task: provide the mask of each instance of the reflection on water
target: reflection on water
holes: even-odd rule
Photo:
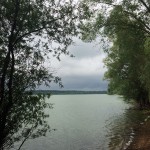
[[[145,115],[142,111],[131,109],[126,109],[124,113],[117,117],[117,116],[113,118],[109,118],[111,119],[106,122],[108,130],[107,133],[107,138],[110,140],[109,145],[109,150],[120,150],[121,147],[123,150],[124,145],[129,141],[130,137],[134,138],[134,131],[141,122],[146,118],[146,113]]]
[[[130,110],[128,109],[131,105],[124,102],[119,96],[99,95],[56,95],[48,100],[50,103],[54,103],[54,110],[49,110],[50,117],[48,121],[52,129],[56,129],[56,131],[49,132],[46,137],[41,137],[37,139],[28,141],[23,147],[27,150],[117,150],[128,138],[131,132],[132,128],[144,118],[144,116],[141,112],[134,110]]]

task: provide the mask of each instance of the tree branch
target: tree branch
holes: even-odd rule
[[[139,0],[145,7],[150,14],[150,8],[143,0]]]
[[[135,19],[141,24],[145,27],[145,32],[147,32],[150,36],[150,27],[144,22],[139,18],[137,18],[137,16],[132,13],[128,12],[129,11],[124,11],[125,13],[129,15]]]
[[[43,25],[44,26],[37,29],[30,31],[26,33],[25,33],[16,39],[13,45],[17,44],[21,39],[33,33],[35,33],[44,29],[49,28],[45,26],[48,24],[46,23],[47,24]],[[56,19],[51,20],[49,23],[49,24],[63,18],[64,17],[66,16],[61,17]]]

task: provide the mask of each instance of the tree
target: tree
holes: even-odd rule
[[[119,25],[115,25],[115,27],[107,27],[105,28],[108,35],[110,34],[114,36],[113,43],[113,47],[107,51],[108,55],[105,61],[105,65],[109,68],[105,75],[106,79],[110,80],[110,86],[109,90],[113,93],[121,94],[122,95],[127,99],[132,99],[137,100],[138,103],[142,106],[142,102],[144,103],[143,104],[147,104],[148,96],[148,92],[144,84],[141,79],[141,76],[143,72],[143,67],[145,63],[144,42],[145,44],[146,37],[143,31],[138,28],[135,28],[123,27],[121,23],[122,19],[130,24],[137,23],[135,22],[130,22],[129,18],[123,14],[122,14],[117,10],[119,9],[114,9],[108,21],[109,21],[113,24],[114,20],[114,16],[119,19],[114,21]]]
[[[59,77],[55,77],[49,70],[49,68],[45,67],[45,63],[50,59],[48,54],[51,53],[55,57],[59,59],[61,54],[69,55],[67,48],[72,42],[72,36],[76,36],[78,32],[78,28],[80,23],[80,19],[84,18],[84,8],[79,10],[78,4],[75,3],[71,0],[66,1],[62,0],[13,0],[1,0],[0,3],[0,74],[0,137],[0,149],[7,149],[12,146],[14,142],[23,139],[22,144],[29,136],[36,137],[40,135],[44,135],[49,128],[45,120],[48,116],[44,114],[43,108],[50,107],[52,106],[44,101],[44,96],[38,95],[33,95],[31,91],[36,89],[39,85],[44,84],[47,86],[53,81],[62,85]],[[17,136],[17,132],[19,133],[22,128],[22,136]],[[34,134],[33,133],[34,128],[38,128]]]
[[[150,4],[149,0],[142,0],[128,1],[124,0],[120,1],[110,0],[104,0],[100,1],[94,0],[90,0],[86,3],[90,7],[95,8],[95,4],[99,4],[99,8],[97,8],[96,14],[94,19],[89,20],[83,28],[83,39],[95,39],[98,35],[104,36],[104,40],[109,40],[110,44],[104,51],[109,55],[105,60],[105,65],[107,66],[108,70],[105,75],[105,78],[110,80],[108,89],[110,93],[115,93],[123,95],[127,99],[133,99],[142,105],[141,106],[149,103],[150,90],[149,74],[150,67],[149,64],[149,45],[150,27],[149,29],[150,23]],[[90,32],[86,33],[89,27]]]

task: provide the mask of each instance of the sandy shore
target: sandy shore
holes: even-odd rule
[[[137,130],[136,128],[135,133],[133,141],[127,149],[128,150],[150,150],[150,118],[146,120],[145,120],[143,124],[138,125]]]

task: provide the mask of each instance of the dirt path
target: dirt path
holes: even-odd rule
[[[139,129],[137,129],[135,136],[132,143],[131,144],[127,149],[128,150],[150,150],[150,120],[148,120],[148,121],[143,124],[144,125],[139,125]]]

